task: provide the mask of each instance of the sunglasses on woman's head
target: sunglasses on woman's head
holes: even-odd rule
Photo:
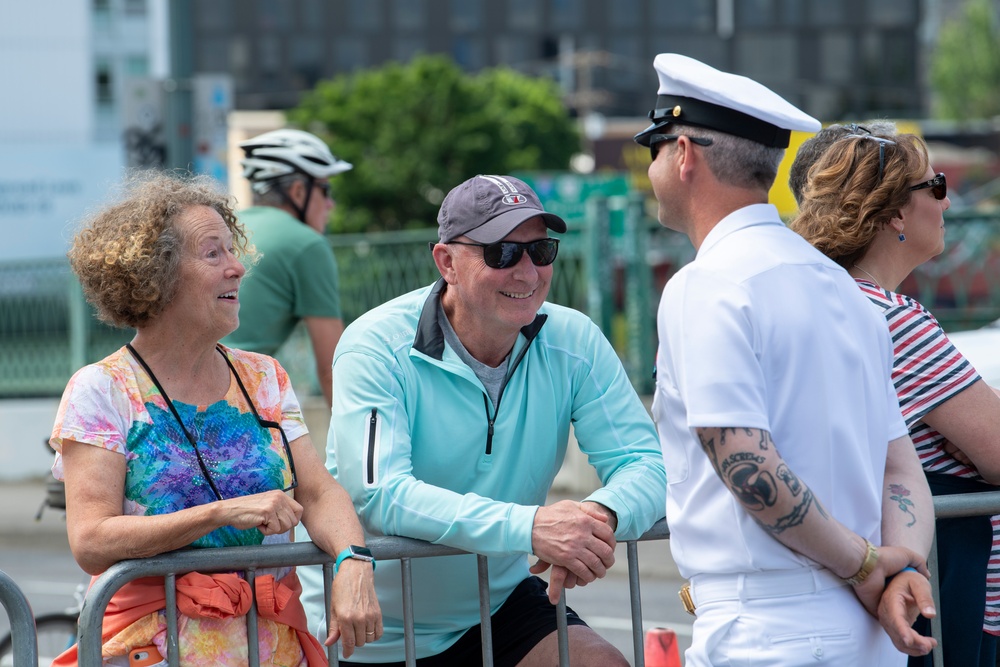
[[[923,189],[930,188],[935,199],[942,200],[947,196],[947,188],[946,177],[944,173],[939,172],[932,178],[909,188],[912,191]]]
[[[519,263],[526,250],[534,266],[547,266],[553,263],[557,256],[559,239],[545,238],[539,240],[521,243],[522,242],[503,241],[487,244],[457,241],[450,241],[449,243],[483,248],[483,259],[487,266],[496,269],[506,269]]]
[[[896,145],[896,142],[880,137],[872,135],[868,129],[861,126],[856,126],[856,128],[868,133],[866,134],[853,134],[845,135],[845,138],[855,138],[868,139],[879,143],[879,158],[878,179],[877,184],[881,183],[883,179],[885,162],[885,147],[888,145]]]

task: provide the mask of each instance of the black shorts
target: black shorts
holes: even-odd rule
[[[547,583],[535,576],[531,576],[520,583],[497,612],[492,616],[491,625],[495,667],[514,667],[543,639],[557,629],[556,607],[549,602],[546,592]],[[465,667],[482,664],[481,624],[471,628],[453,645],[440,654],[415,660],[417,667]],[[342,660],[339,665],[352,666],[369,665],[383,667],[405,667],[405,662],[383,663],[348,662]],[[567,625],[587,625],[576,613],[567,606]]]

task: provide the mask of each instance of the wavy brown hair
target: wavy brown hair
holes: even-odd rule
[[[869,135],[850,135],[835,141],[809,171],[800,212],[789,225],[824,254],[846,268],[862,259],[876,236],[909,202],[912,195],[909,184],[923,177],[929,163],[926,147],[920,138],[911,134],[899,134],[885,145],[884,171],[880,181],[878,177],[880,142]]]
[[[235,214],[231,198],[220,190],[218,184],[208,177],[150,171],[134,172],[125,179],[113,201],[84,219],[68,253],[72,269],[79,279],[87,300],[94,305],[101,320],[117,327],[141,328],[159,315],[177,292],[179,280],[179,266],[184,250],[184,241],[176,226],[177,217],[192,206],[207,206],[218,212],[232,233],[237,256],[253,256],[254,250]]]

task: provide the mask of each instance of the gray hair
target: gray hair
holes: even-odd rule
[[[253,184],[253,205],[279,207],[287,205],[287,199],[283,196],[294,183],[300,181],[309,187],[312,178],[305,174],[297,172],[266,181],[258,181]]]
[[[785,149],[769,147],[754,141],[719,131],[693,126],[673,124],[670,131],[692,137],[711,139],[713,143],[703,152],[707,165],[717,180],[726,185],[743,188],[762,188],[768,191],[773,184]]]

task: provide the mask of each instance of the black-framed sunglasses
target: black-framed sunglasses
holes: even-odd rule
[[[688,136],[689,140],[698,145],[705,146],[709,146],[713,144],[713,139],[707,138],[691,137],[687,135],[675,134],[654,134],[650,136],[649,146],[651,157],[651,161],[655,161],[660,149],[660,144],[675,140],[682,136]]]
[[[325,198],[330,198],[332,189],[329,181],[323,180],[313,179],[313,185],[321,190],[322,193]]]
[[[455,241],[449,243],[483,248],[483,258],[486,265],[495,269],[506,269],[519,263],[525,250],[534,266],[547,266],[553,263],[557,257],[559,240],[552,238],[546,238],[528,242],[523,242],[502,241],[490,244]]]
[[[872,140],[879,144],[879,161],[878,176],[876,185],[881,183],[884,175],[885,159],[885,149],[886,145],[896,145],[896,142],[885,138],[872,135],[869,130],[860,126],[853,126],[862,130],[868,134],[853,134],[845,135],[845,138],[856,138]]]
[[[923,189],[930,188],[936,200],[943,200],[947,195],[947,186],[946,177],[943,172],[939,172],[932,178],[909,188],[910,192]]]

